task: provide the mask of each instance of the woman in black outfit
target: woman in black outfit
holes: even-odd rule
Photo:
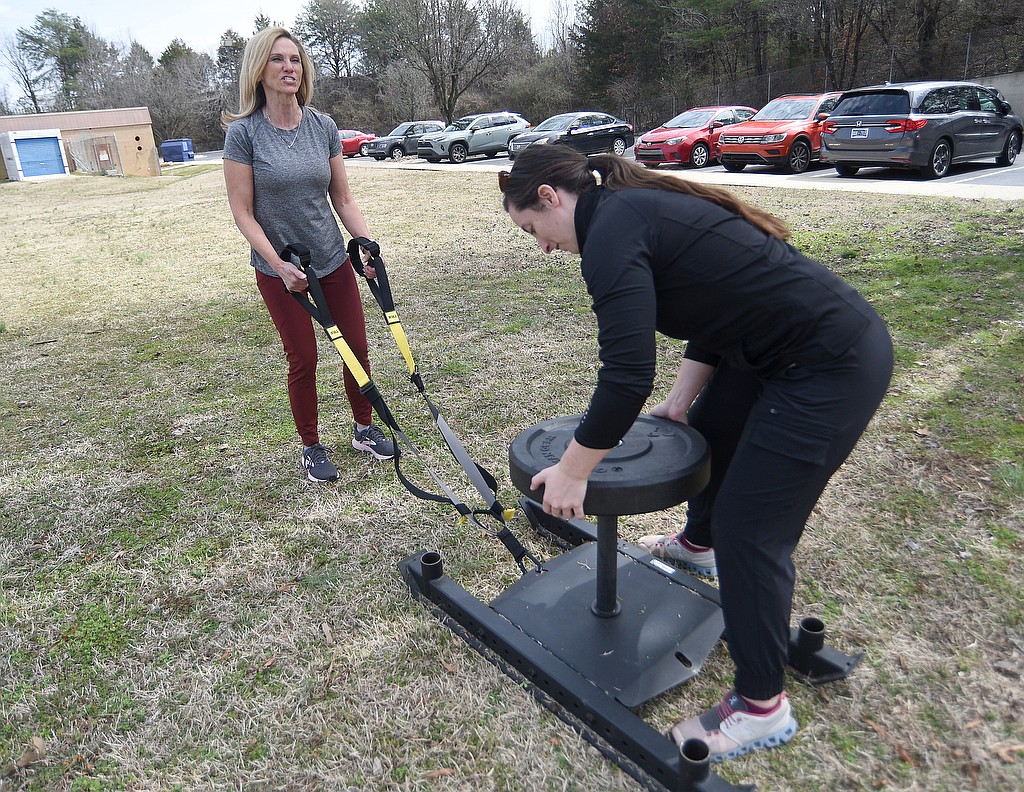
[[[670,733],[679,744],[696,737],[708,743],[713,759],[724,759],[789,741],[798,728],[783,690],[795,572],[791,557],[810,513],[828,481],[853,448],[883,398],[892,372],[892,344],[885,326],[871,306],[848,284],[786,243],[788,231],[781,221],[717,188],[650,171],[611,155],[587,157],[560,145],[534,145],[519,154],[511,171],[498,175],[505,208],[516,225],[534,236],[546,254],[558,249],[582,255],[581,269],[597,319],[601,366],[591,402],[560,462],[536,474],[531,486],[545,486],[544,512],[566,518],[582,517],[588,476],[634,422],[652,391],[656,360],[656,332],[688,342],[671,392],[648,412],[694,426],[711,444],[710,485],[689,503],[685,529],[675,536],[645,536],[639,543],[657,556],[705,574],[718,576],[729,651],[736,667],[733,690],[704,714],[676,724]]]

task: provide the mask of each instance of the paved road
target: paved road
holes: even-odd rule
[[[699,170],[678,166],[661,167],[662,172],[679,174],[695,181],[734,186],[753,186],[929,196],[945,196],[983,199],[1024,200],[1024,155],[1011,167],[999,167],[991,160],[953,167],[949,175],[942,179],[928,180],[914,173],[880,168],[864,169],[852,178],[839,177],[834,168],[818,166],[803,174],[787,174],[762,166],[751,166],[738,173],[732,173],[717,165]],[[347,167],[443,171],[462,170],[497,171],[510,168],[511,164],[506,156],[498,156],[492,159],[476,158],[460,165],[446,163],[431,164],[412,156],[397,162],[387,160],[379,162],[371,158],[357,157],[346,159]],[[196,154],[195,163],[220,161],[220,151]],[[632,159],[632,150],[628,150],[625,157]]]

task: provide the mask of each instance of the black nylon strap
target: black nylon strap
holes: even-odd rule
[[[347,246],[347,252],[351,263],[356,272],[367,280],[368,285],[386,318],[389,312],[394,312],[394,302],[384,263],[380,253],[380,247],[376,242],[363,237],[357,237],[350,240]],[[375,277],[371,279],[365,273],[365,266],[360,252],[362,248],[370,254],[369,265],[373,267],[376,273]]]
[[[470,457],[463,445],[426,394],[426,390],[419,372],[414,368],[410,378],[426,402],[433,418],[455,461],[463,468],[471,482],[488,504],[488,512],[501,523],[505,523],[504,508],[497,499],[497,483],[494,476]],[[369,286],[387,322],[397,321],[393,295],[387,275],[385,263],[381,257],[379,244],[364,237],[357,237],[350,240],[347,246],[347,252],[353,267],[366,278]],[[375,269],[376,277],[372,279],[366,276],[360,250],[367,250],[371,257],[370,265]]]
[[[425,462],[414,445],[402,431],[379,391],[367,372],[362,372],[365,382],[360,385],[360,392],[366,397],[381,420],[390,430],[395,449],[394,460],[396,475],[409,492],[420,499],[452,505],[464,519],[469,520],[486,532],[494,534],[508,550],[524,574],[528,571],[522,559],[527,558],[542,572],[542,564],[518,540],[506,524],[505,510],[497,499],[497,482],[493,475],[471,458],[463,445],[426,394],[424,385],[414,363],[410,362],[411,379],[428,405],[429,410],[449,450],[488,505],[488,510],[473,511],[453,493]],[[388,323],[400,326],[385,266],[377,242],[361,237],[350,240],[347,249],[351,265],[359,274],[364,276]],[[290,244],[280,251],[281,258],[297,265],[307,277],[308,292],[291,293],[312,318],[320,324],[336,347],[341,343],[345,352],[351,353],[331,315],[319,281],[311,266],[311,253],[306,245]],[[414,455],[442,491],[444,496],[428,492],[411,482],[401,470],[401,446],[403,442]],[[367,278],[359,249],[365,249],[371,256],[370,264],[375,270],[375,278]],[[501,529],[496,532],[485,527],[476,517],[487,514],[500,523]],[[405,342],[403,330],[400,337]]]
[[[360,391],[367,399],[381,420],[390,429],[395,449],[394,462],[396,474],[408,491],[419,498],[430,501],[451,504],[463,518],[470,520],[482,530],[493,533],[475,518],[479,513],[472,510],[452,492],[425,462],[415,446],[402,431],[375,384],[364,371],[366,382],[360,385]],[[280,257],[299,267],[307,277],[308,293],[290,292],[312,318],[323,327],[332,343],[336,343],[332,330],[343,344],[347,347],[337,328],[329,309],[318,278],[310,265],[311,255],[308,247],[300,244],[290,244],[280,251]],[[411,482],[401,470],[401,445],[399,438],[419,461],[444,494],[443,496],[428,492]],[[376,248],[379,259],[379,249],[375,243],[370,243]],[[516,559],[522,569],[521,557]],[[504,523],[503,515],[500,521]]]

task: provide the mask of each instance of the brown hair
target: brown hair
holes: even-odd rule
[[[296,98],[300,107],[309,104],[313,91],[314,68],[302,43],[283,27],[270,27],[259,32],[252,37],[245,46],[240,69],[239,82],[240,99],[238,113],[223,111],[220,119],[225,130],[231,121],[249,116],[261,109],[266,103],[266,95],[261,81],[272,51],[273,45],[279,38],[285,38],[293,42],[298,50],[302,70],[302,74]]]
[[[518,154],[511,171],[503,181],[503,205],[506,211],[512,206],[519,210],[529,209],[539,203],[538,188],[545,184],[577,195],[597,185],[596,170],[604,188],[611,191],[630,188],[653,188],[676,192],[710,201],[740,216],[762,231],[783,240],[789,237],[789,229],[782,221],[769,213],[744,202],[722,188],[693,182],[650,170],[611,154],[586,156],[562,144],[530,145]]]

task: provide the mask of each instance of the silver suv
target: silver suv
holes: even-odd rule
[[[531,128],[529,122],[515,113],[501,112],[495,113],[468,115],[460,118],[439,133],[425,135],[418,140],[417,155],[430,162],[438,162],[447,157],[452,163],[463,163],[469,156],[481,154],[491,157],[507,151],[509,139]]]

